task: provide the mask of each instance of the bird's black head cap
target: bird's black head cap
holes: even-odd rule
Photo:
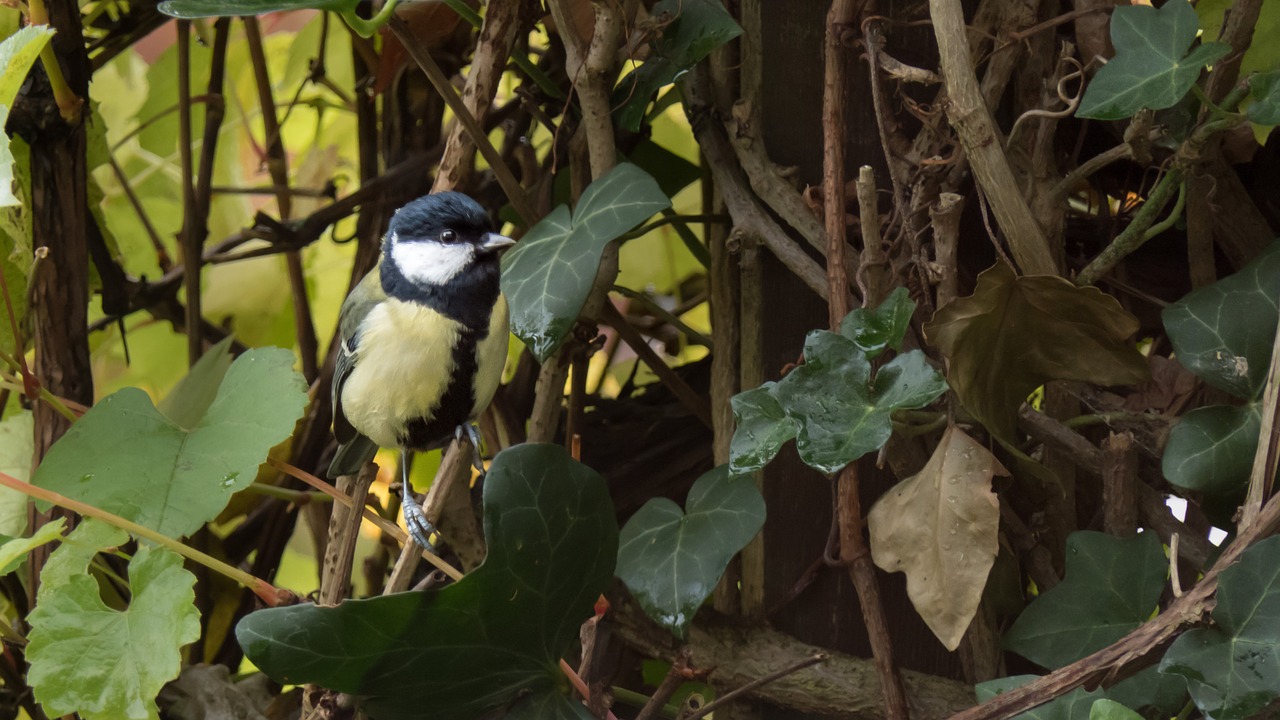
[[[437,237],[442,230],[451,229],[468,239],[477,239],[492,230],[492,223],[487,213],[475,200],[462,193],[449,191],[431,194],[411,201],[396,212],[390,223],[388,236],[394,234],[402,240],[423,239]]]

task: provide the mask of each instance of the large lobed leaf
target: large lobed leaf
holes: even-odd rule
[[[976,612],[998,551],[999,502],[991,488],[992,476],[1009,474],[992,454],[954,425],[949,427],[926,465],[919,473],[897,484],[880,498],[867,515],[873,562],[887,572],[903,571],[907,576],[907,590],[913,606],[948,650],[956,650]]]
[[[1251,399],[1259,394],[1266,379],[1279,310],[1276,303],[1280,300],[1280,243],[1274,241],[1255,259],[1239,271],[1206,287],[1195,290],[1162,311],[1162,319],[1179,362],[1208,383],[1237,397]]]
[[[1159,666],[1160,672],[1184,676],[1193,699],[1203,714],[1216,720],[1242,720],[1255,716],[1280,694],[1280,537],[1271,537],[1247,549],[1238,563],[1225,570],[1220,577],[1213,613],[1214,627],[1194,628],[1178,638],[1166,653]]]
[[[640,130],[650,100],[661,87],[670,84],[717,48],[741,34],[742,30],[719,0],[659,0],[649,14],[660,21],[670,18],[652,45],[652,53],[642,65],[622,79],[615,90],[612,105],[620,108],[616,112],[618,124],[634,133]]]
[[[1226,55],[1231,48],[1222,43],[1208,41],[1191,51],[1199,30],[1199,18],[1187,0],[1170,0],[1159,8],[1148,5],[1119,6],[1113,11],[1111,22],[1111,39],[1117,55],[1100,69],[1089,84],[1076,114],[1080,117],[1111,120],[1128,118],[1143,108],[1157,110],[1171,107],[1184,97],[1198,78],[1203,68]]]
[[[51,718],[76,713],[86,720],[153,720],[159,717],[154,699],[165,683],[179,675],[182,646],[200,637],[199,613],[194,604],[194,576],[182,568],[182,558],[169,550],[142,546],[129,562],[129,607],[121,612],[103,603],[97,580],[85,571],[96,552],[129,540],[125,532],[93,520],[85,520],[50,557],[42,575],[36,607],[28,617],[32,627],[26,656],[31,665],[28,677],[36,697]]]
[[[731,474],[727,465],[722,465],[701,476],[689,491],[685,510],[666,498],[651,498],[627,523],[621,532],[616,574],[627,586],[649,616],[682,637],[698,608],[714,589],[729,562],[759,531],[765,519],[765,503],[752,478]]]
[[[1150,531],[1125,540],[1088,530],[1072,533],[1067,542],[1066,576],[1060,584],[1045,592],[1028,606],[1005,635],[1004,642],[1007,648],[1047,668],[1058,668],[1080,659],[1118,640],[1147,620],[1155,609],[1164,586],[1168,565],[1159,539]]]
[[[894,410],[924,407],[946,390],[946,382],[918,350],[899,355],[872,375],[870,361],[887,347],[899,348],[914,306],[905,289],[898,288],[876,309],[856,309],[843,318],[840,334],[818,330],[807,336],[804,352],[805,363],[780,380],[737,395],[732,400],[736,427],[730,450],[730,472],[741,473],[757,470],[769,462],[785,442],[795,436],[800,457],[810,466],[831,474],[859,457],[883,446],[892,433],[890,415]]]
[[[431,718],[467,720],[523,696],[519,717],[588,717],[559,693],[558,659],[566,652],[612,576],[618,549],[618,532],[604,479],[554,445],[521,445],[503,451],[495,458],[484,485],[484,528],[489,552],[484,563],[457,583],[437,592],[412,592],[345,602],[336,607],[296,606],[265,610],[248,615],[237,627],[237,638],[251,661],[277,681],[290,684],[311,683],[367,697],[367,711],[380,720],[423,717],[423,703],[430,703]]]
[[[635,165],[621,162],[607,175],[594,181],[583,193],[572,216],[567,206],[558,206],[526,234],[518,245],[504,256],[501,283],[511,309],[511,329],[530,349],[540,362],[550,357],[573,326],[594,282],[605,246],[657,212],[670,206],[670,201],[652,177]]]
[[[142,390],[127,387],[98,402],[54,446],[35,472],[34,484],[116,514],[175,538],[187,535],[218,515],[232,494],[250,485],[271,448],[289,436],[306,403],[305,382],[293,369],[294,354],[279,348],[252,349],[236,359],[222,378],[217,378],[217,362],[202,363],[194,371],[211,383],[221,379],[214,400],[199,412],[192,411],[209,393],[197,390],[200,380],[185,383],[180,395],[190,401],[184,405],[164,404],[175,417],[165,417]]]
[[[1148,378],[1147,362],[1129,339],[1138,330],[1138,321],[1113,298],[1092,287],[1078,287],[1058,276],[1016,276],[1006,264],[999,263],[979,275],[974,294],[954,300],[942,307],[924,327],[927,338],[948,358],[947,378],[963,405],[999,439],[1013,443],[1017,410],[1033,390],[1051,380],[1076,380],[1104,385],[1136,384]]]

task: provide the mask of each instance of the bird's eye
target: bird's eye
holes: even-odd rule
[[[457,235],[455,231],[451,230],[445,230],[441,232],[440,237],[441,242],[447,243],[451,243],[457,240]]]

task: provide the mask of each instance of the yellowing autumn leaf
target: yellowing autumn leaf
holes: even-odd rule
[[[1001,440],[1013,443],[1017,409],[1032,391],[1049,380],[1066,379],[1105,385],[1137,384],[1149,378],[1148,365],[1131,340],[1140,323],[1113,298],[1092,287],[1079,287],[1058,276],[1017,276],[1002,262],[979,275],[974,295],[956,299],[941,308],[923,328],[927,338],[948,359],[947,380],[967,410]]]
[[[876,565],[888,572],[906,572],[908,594],[915,608],[941,642],[950,650],[955,650],[975,614],[998,549],[999,501],[991,489],[992,476],[1009,474],[992,454],[954,425],[949,427],[923,471],[891,488],[873,507],[868,518],[872,557]]]

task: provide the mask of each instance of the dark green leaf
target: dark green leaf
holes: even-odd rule
[[[1214,628],[1194,628],[1178,638],[1166,653],[1159,667],[1161,672],[1184,676],[1196,704],[1203,714],[1216,720],[1243,720],[1254,716],[1280,694],[1280,537],[1271,537],[1247,549],[1238,563],[1225,570],[1220,577],[1216,605],[1213,611]]]
[[[166,14],[183,19],[225,16],[250,16],[281,11],[313,9],[347,12],[354,10],[359,0],[165,0],[159,4],[158,9]]]
[[[1162,472],[1171,483],[1186,490],[1198,491],[1224,501],[1241,496],[1249,478],[1261,423],[1258,407],[1251,403],[1244,406],[1213,406],[1198,408],[1183,415],[1170,431],[1162,461]]]
[[[788,415],[800,421],[796,450],[807,464],[826,473],[834,473],[848,463],[883,446],[892,433],[890,415],[894,410],[919,408],[930,403],[947,389],[946,382],[918,350],[898,356],[880,369],[871,381],[867,356],[854,342],[843,336],[825,331],[815,331],[806,339],[805,363],[788,374],[774,389],[775,396]]]
[[[880,306],[872,310],[857,308],[850,312],[841,323],[840,330],[841,334],[852,340],[872,358],[876,357],[887,347],[899,350],[916,305],[910,298],[909,292],[904,286],[895,289]]]
[[[129,563],[129,606],[124,612],[104,605],[96,578],[84,571],[97,550],[124,543],[129,537],[122,531],[94,520],[85,520],[51,556],[42,574],[38,602],[28,618],[32,627],[26,656],[31,665],[28,677],[37,699],[50,716],[58,717],[78,712],[84,720],[142,720],[158,717],[154,699],[165,683],[179,675],[182,646],[200,637],[199,613],[194,604],[194,576],[182,568],[182,557],[166,549],[141,546]]]
[[[1058,668],[1080,659],[1118,640],[1149,618],[1155,609],[1165,582],[1167,563],[1159,538],[1149,531],[1126,540],[1095,532],[1081,531],[1072,534],[1067,540],[1066,577],[1060,584],[1045,592],[1028,606],[1005,635],[1005,647],[1047,668]]]
[[[1029,711],[1014,716],[1011,720],[1089,720],[1091,709],[1095,702],[1105,697],[1102,691],[1088,691],[1077,689],[1056,698]],[[996,696],[1010,691],[1037,679],[1035,675],[1018,675],[989,681],[977,684],[975,688],[978,701],[984,702]]]
[[[1078,117],[1111,120],[1129,117],[1144,107],[1155,110],[1171,107],[1184,97],[1198,78],[1203,68],[1226,55],[1231,48],[1221,43],[1209,42],[1191,50],[1199,29],[1199,19],[1187,0],[1171,0],[1159,8],[1139,5],[1116,7],[1111,18],[1111,38],[1117,55],[1100,69],[1088,86],[1077,113]]]
[[[188,535],[219,514],[233,493],[251,485],[270,448],[289,437],[306,403],[306,386],[300,375],[293,370],[294,354],[276,347],[250,350],[235,360],[219,387],[216,398],[193,428],[183,428],[159,412],[144,391],[128,387],[95,404],[53,447],[35,473],[34,484],[109,511],[174,538]]]
[[[526,234],[519,244],[503,257],[502,288],[511,306],[511,329],[530,349],[539,361],[545,361],[557,349],[577,318],[593,284],[605,246],[658,211],[670,206],[670,201],[651,176],[633,164],[621,163],[607,175],[593,182],[584,192],[572,217],[566,205],[557,207]]]
[[[716,48],[741,34],[742,30],[718,0],[661,0],[653,6],[650,16],[660,23],[666,23],[652,47],[652,53],[643,65],[622,79],[615,90],[611,105],[621,108],[615,112],[618,125],[633,132],[639,131],[649,102],[660,88],[671,83]]]
[[[559,717],[568,717],[565,705],[541,696],[556,693],[562,681],[557,665],[612,576],[619,544],[612,506],[603,478],[553,445],[519,445],[497,455],[484,484],[484,521],[488,552],[485,563],[457,583],[437,592],[407,592],[323,608],[305,604],[249,614],[237,627],[237,637],[248,658],[270,676],[283,683],[313,683],[368,698],[368,710],[379,720],[422,717],[425,702],[436,720],[470,720],[523,694],[540,707],[559,707]]]
[[[651,498],[628,522],[621,532],[616,575],[623,580],[649,616],[682,638],[699,606],[712,592],[732,557],[758,533],[765,519],[765,508],[762,496],[751,478],[731,475],[727,465],[722,465],[705,474],[694,483],[688,495],[685,511],[667,498]]]
[[[1259,394],[1266,379],[1277,322],[1277,300],[1280,296],[1280,243],[1273,242],[1255,259],[1238,272],[1209,286],[1193,291],[1164,310],[1162,318],[1177,358],[1184,366],[1213,386],[1242,398],[1254,398]]]
[[[1109,698],[1127,707],[1136,709],[1153,708],[1168,717],[1174,717],[1186,704],[1188,695],[1185,682],[1179,677],[1160,673],[1156,667],[1151,666],[1109,688],[1106,693]]]
[[[1091,706],[1089,716],[1090,720],[1143,720],[1142,715],[1120,703],[1109,699],[1097,699]]]
[[[1257,124],[1271,126],[1280,125],[1280,69],[1255,75],[1249,79],[1250,92],[1253,102],[1248,108],[1247,113],[1249,120]]]
[[[775,397],[776,383],[769,382],[759,387],[736,395],[731,400],[735,421],[735,431],[731,441],[730,456],[730,471],[734,473],[746,473],[761,469],[775,456],[785,442],[794,438],[800,427],[799,421],[787,415]]]

